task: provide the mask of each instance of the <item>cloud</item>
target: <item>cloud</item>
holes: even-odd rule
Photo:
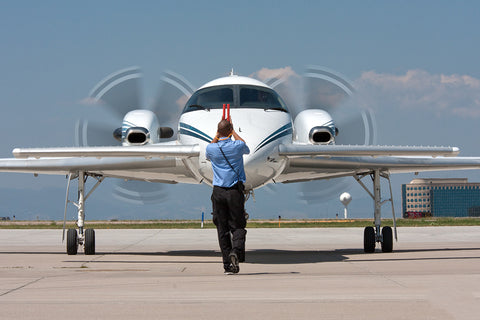
[[[303,103],[299,93],[302,92],[302,85],[301,76],[294,71],[289,65],[283,68],[271,69],[265,67],[249,75],[249,76],[264,82],[274,88],[277,93],[281,96],[288,106],[293,115],[296,115],[298,106],[303,105]]]
[[[378,73],[374,71],[369,71],[362,73],[361,77],[354,81],[355,88],[367,105],[375,110],[390,108],[414,109],[421,111],[431,112],[436,115],[446,114],[464,118],[469,117],[480,118],[480,80],[467,75],[457,75],[431,74],[426,71],[417,69],[408,71],[403,75],[396,75],[384,73]]]
[[[427,71],[419,69],[414,69],[400,75],[370,71],[363,72],[360,77],[352,82],[356,92],[356,98],[366,107],[376,111],[399,110],[424,112],[439,116],[454,116],[460,118],[480,118],[480,79],[467,75],[453,74],[449,75],[443,74],[432,74]],[[310,90],[310,94],[307,100],[299,95],[303,92],[301,76],[289,66],[281,68],[271,69],[265,67],[249,75],[273,86],[286,101],[292,112],[299,105],[307,104],[317,107],[335,104],[329,100],[337,101],[344,96],[339,96],[335,86],[326,86],[322,81],[322,76],[315,80],[315,91]]]
[[[183,95],[175,101],[176,104],[179,110],[182,111],[185,106],[187,102],[190,97],[185,95]]]
[[[287,67],[275,69],[263,68],[258,71],[257,71],[250,75],[250,77],[256,78],[262,81],[265,81],[271,79],[286,79],[292,77],[298,78],[300,76],[289,66],[285,66]]]

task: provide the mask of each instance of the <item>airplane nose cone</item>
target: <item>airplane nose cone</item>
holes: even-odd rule
[[[264,154],[254,153],[244,156],[244,168],[246,176],[246,181],[245,185],[247,189],[253,189],[261,186],[271,181],[278,173],[278,163],[268,163],[267,158]]]

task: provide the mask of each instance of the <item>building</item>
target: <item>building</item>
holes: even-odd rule
[[[468,183],[468,179],[464,178],[457,179],[414,179],[408,184],[402,185],[402,210],[404,218],[413,218],[434,216],[435,217],[480,217],[480,183]]]

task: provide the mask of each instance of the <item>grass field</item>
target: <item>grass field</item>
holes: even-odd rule
[[[346,220],[340,219],[325,219],[321,220],[315,219],[307,220],[249,220],[247,224],[247,228],[319,228],[346,227],[363,227],[373,225],[373,219],[350,219]],[[84,228],[105,229],[201,229],[201,220],[123,220],[119,221],[87,221]],[[480,218],[426,218],[424,219],[397,219],[397,226],[402,227],[455,226],[480,226]],[[62,229],[63,225],[63,221],[0,221],[0,229]],[[381,225],[393,226],[393,221],[390,219],[383,219]],[[216,226],[209,220],[204,222],[204,228],[213,228]],[[76,228],[75,222],[68,221],[67,228]]]

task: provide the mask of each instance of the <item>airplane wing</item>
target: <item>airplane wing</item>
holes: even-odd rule
[[[293,144],[279,146],[279,156],[288,158],[287,165],[281,175],[277,177],[276,182],[290,183],[357,175],[370,172],[374,170],[387,171],[391,173],[398,173],[447,170],[480,169],[480,158],[474,157],[457,157],[460,149],[453,147],[415,147],[393,146],[358,146],[336,145],[298,145]]]
[[[150,181],[172,183],[182,182],[187,183],[198,183],[198,179],[187,169],[183,162],[189,158],[199,156],[200,149],[198,145],[170,145],[160,144],[144,146],[84,147],[50,148],[18,148],[13,150],[14,158],[0,159],[0,172],[11,172],[53,174],[63,175],[71,172],[82,171],[103,176]]]
[[[181,157],[191,157],[198,156],[200,150],[198,145],[173,145],[157,144],[159,145],[137,146],[119,146],[97,147],[76,147],[54,148],[17,148],[12,151],[15,158],[26,158],[57,157],[94,157],[98,158],[113,157],[143,157],[147,158],[172,156]]]

